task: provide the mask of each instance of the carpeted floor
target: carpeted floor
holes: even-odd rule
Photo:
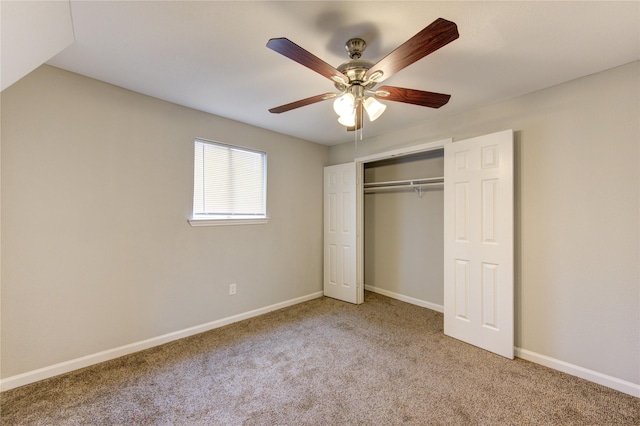
[[[44,381],[2,393],[0,406],[3,425],[370,425],[429,424],[456,425],[482,424],[579,425],[640,425],[640,399],[522,360],[511,361],[444,336],[442,314],[368,292],[365,304],[357,306],[326,298],[318,299]]]

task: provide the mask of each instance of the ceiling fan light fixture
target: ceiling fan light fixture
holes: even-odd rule
[[[379,102],[373,97],[368,97],[364,102],[364,107],[367,112],[370,121],[373,121],[380,117],[386,109],[386,105]]]
[[[355,97],[350,93],[345,93],[345,94],[337,98],[334,102],[333,106],[336,113],[341,117],[347,115],[352,114],[355,106]]]
[[[394,74],[457,39],[459,35],[456,23],[442,18],[438,18],[376,63],[360,58],[367,44],[363,39],[355,38],[348,40],[346,46],[350,60],[335,68],[286,38],[272,38],[267,43],[268,48],[284,56],[333,81],[338,93],[329,93],[311,97],[270,109],[270,113],[280,113],[328,99],[335,98],[333,106],[339,117],[339,123],[348,127],[347,131],[358,131],[362,141],[363,116],[366,109],[369,120],[373,121],[380,117],[387,108],[374,98],[399,102],[437,109],[449,102],[450,95],[391,86],[384,86],[374,91],[374,87]]]
[[[342,115],[338,118],[338,122],[342,125],[346,127],[354,127],[355,125],[355,111],[352,111],[352,112],[348,114]]]

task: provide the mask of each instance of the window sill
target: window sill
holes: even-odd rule
[[[229,218],[221,219],[199,218],[194,218],[188,219],[188,223],[193,227],[214,226],[242,225],[247,225],[264,224],[268,223],[269,219],[268,217],[262,217],[260,218]]]

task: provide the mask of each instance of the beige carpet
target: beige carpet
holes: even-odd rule
[[[326,298],[318,299],[65,375],[2,393],[0,414],[4,425],[372,425],[427,424],[636,425],[640,424],[640,399],[522,360],[511,361],[444,336],[442,314],[367,292],[365,304],[356,306]]]

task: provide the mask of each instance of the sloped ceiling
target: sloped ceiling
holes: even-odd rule
[[[50,60],[48,64],[178,104],[311,141],[329,145],[352,141],[354,136],[339,125],[330,100],[281,114],[270,114],[268,108],[334,90],[332,82],[265,47],[266,42],[272,37],[286,37],[335,67],[348,59],[344,46],[347,39],[357,36],[366,39],[368,46],[362,58],[376,62],[440,16],[457,24],[461,38],[387,79],[384,84],[452,94],[450,102],[439,110],[391,102],[383,116],[373,123],[365,122],[364,137],[379,135],[441,117],[484,106],[640,59],[640,2],[422,2],[417,1],[371,2],[288,2],[271,1],[249,2],[214,2],[154,1],[128,2],[70,1],[76,42]]]
[[[0,6],[1,38],[0,61],[0,91],[5,89],[38,67],[68,46],[73,43],[74,37],[71,16],[70,5],[68,1],[1,1]]]

